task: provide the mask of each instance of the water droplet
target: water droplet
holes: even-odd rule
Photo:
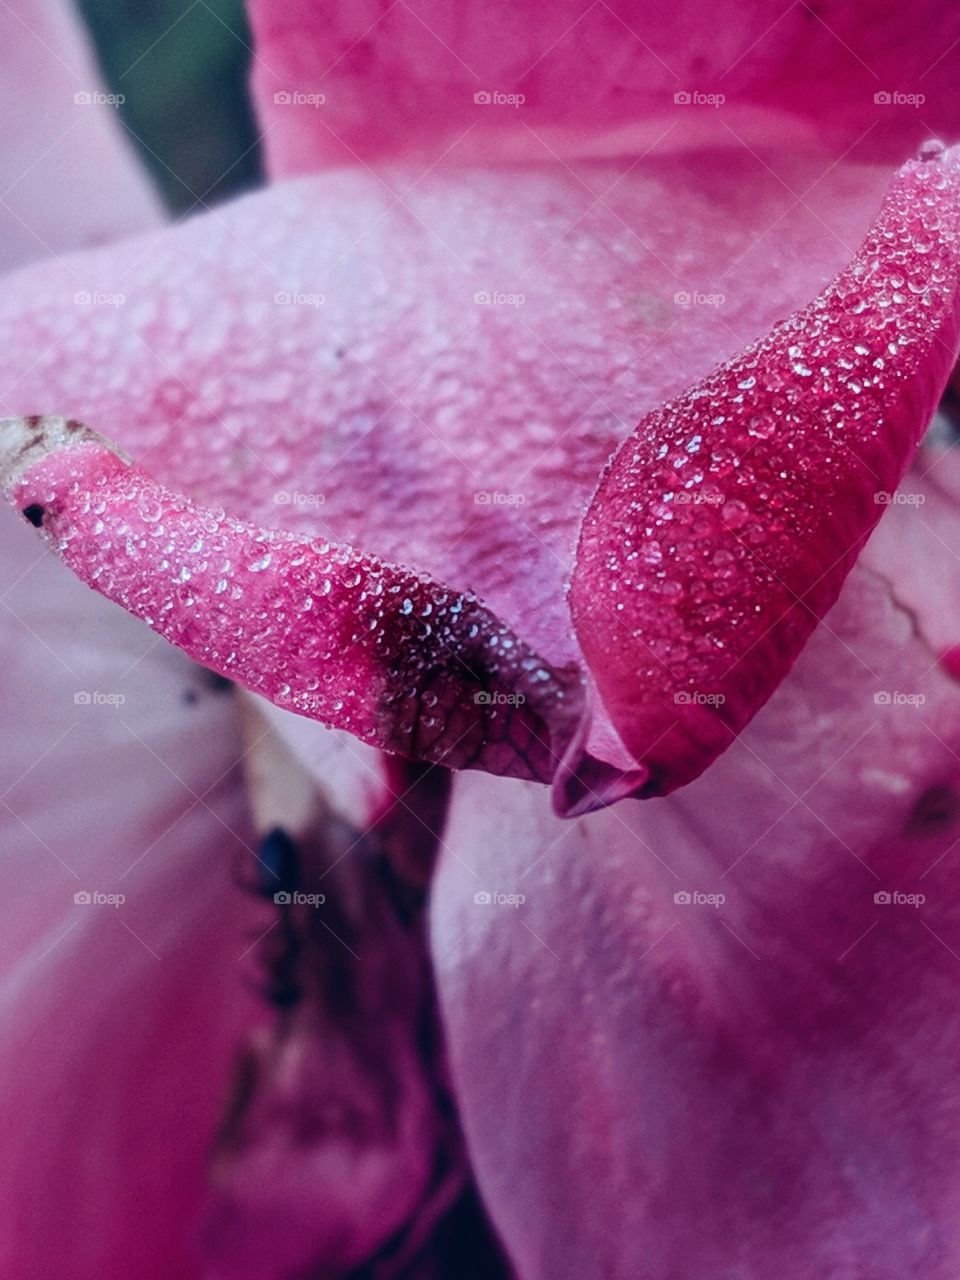
[[[931,138],[922,143],[918,149],[918,159],[923,162],[928,162],[940,159],[946,150],[946,146],[944,142],[938,138]]]

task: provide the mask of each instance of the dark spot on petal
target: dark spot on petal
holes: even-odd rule
[[[207,668],[201,668],[202,675],[205,682],[212,691],[219,693],[226,693],[233,689],[233,681]]]
[[[287,1010],[296,1006],[301,1000],[303,996],[303,988],[294,980],[274,976],[267,984],[266,995],[272,1005],[281,1010]]]
[[[33,503],[23,508],[22,513],[25,518],[35,527],[40,527],[42,523],[45,512],[45,508],[40,504]]]
[[[951,786],[938,785],[928,789],[918,799],[907,821],[904,831],[907,836],[920,837],[934,835],[943,831],[951,826],[960,814],[960,798]]]
[[[192,689],[188,689],[183,692],[182,697],[183,704],[191,705],[197,703],[199,696],[196,690]]]
[[[257,854],[258,893],[271,898],[278,892],[292,893],[300,887],[300,861],[297,845],[286,831],[276,826],[261,839]]]
[[[346,353],[346,349],[342,346],[338,346],[335,350],[335,357],[338,359],[343,359]]]

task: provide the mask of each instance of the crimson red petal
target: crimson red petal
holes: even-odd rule
[[[820,297],[696,387],[648,415],[608,466],[583,523],[571,593],[571,609],[581,646],[606,710],[631,754],[649,770],[643,794],[664,794],[694,779],[728,746],[777,686],[828,609],[904,473],[957,355],[960,258],[960,155],[954,151],[930,163],[910,162],[893,181],[878,218],[855,258]]]

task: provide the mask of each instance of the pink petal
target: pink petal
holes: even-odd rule
[[[35,525],[39,525],[58,554],[88,584],[144,621],[200,662],[278,704],[355,734],[360,740],[407,757],[550,781],[579,712],[574,685],[566,686],[475,599],[338,545],[242,524],[217,509],[198,506],[131,465],[92,432],[69,420],[33,417],[0,423],[5,452],[16,460],[9,480],[11,501]]]
[[[249,834],[235,762],[239,755],[231,703],[180,656],[151,644],[144,630],[65,578],[59,566],[17,527],[5,521],[0,639],[4,663],[0,825],[3,844],[2,1017],[0,1193],[8,1207],[0,1225],[0,1272],[30,1280],[46,1280],[65,1271],[78,1280],[142,1276],[150,1280],[201,1277],[189,1245],[233,1053],[255,1014],[239,958],[248,946],[249,906],[233,877]],[[76,904],[77,892],[125,895],[121,905]]]
[[[17,0],[0,6],[0,46],[3,50],[0,85],[5,108],[0,125],[0,270],[144,229],[160,220],[158,206],[122,132],[115,106],[108,100],[74,5],[63,0]],[[90,287],[78,280],[74,293]]]
[[[960,819],[960,698],[907,614],[872,572],[858,568],[790,676],[734,746],[704,777],[670,799],[626,804],[566,825],[552,817],[539,790],[478,777],[459,778],[433,909],[434,954],[462,1114],[482,1193],[524,1280],[724,1278],[820,1280],[827,1274],[897,1280],[910,1273],[951,1280],[960,1266],[960,1102],[954,1065],[960,1046],[960,915],[953,890]],[[918,562],[936,553],[936,538],[916,522],[900,528]],[[676,893],[725,896],[723,904],[674,901]],[[892,892],[926,897],[920,906],[874,899]]]
[[[455,678],[452,685],[447,684],[447,677],[441,677],[444,687],[438,690],[438,714],[431,716],[429,707],[422,724],[413,723],[410,713],[415,700],[412,695],[403,695],[395,707],[401,714],[390,714],[385,722],[384,698],[392,698],[397,691],[397,677],[389,677],[382,658],[390,646],[381,646],[387,640],[380,622],[348,659],[338,684],[329,685],[330,695],[325,698],[308,698],[298,682],[317,677],[304,669],[297,678],[286,678],[284,647],[269,637],[274,654],[273,666],[266,666],[247,632],[238,632],[237,636],[247,635],[240,646],[228,645],[221,655],[215,645],[210,648],[210,634],[183,636],[182,618],[170,613],[166,633],[191,646],[191,652],[204,655],[205,662],[219,663],[237,647],[238,665],[229,668],[253,687],[262,687],[273,698],[287,698],[293,694],[294,706],[342,725],[348,722],[366,740],[459,765],[477,757],[476,727],[486,725],[481,735],[490,741],[481,752],[485,766],[499,772],[516,772],[520,777],[548,777],[556,768],[558,756],[568,750],[570,762],[558,778],[559,802],[567,810],[600,803],[636,785],[644,785],[647,770],[656,774],[650,786],[672,786],[697,772],[730,739],[731,728],[743,723],[770,692],[785,671],[806,635],[802,622],[784,644],[781,636],[773,635],[780,643],[755,653],[759,663],[743,664],[740,673],[745,683],[738,689],[722,687],[721,692],[730,699],[719,717],[711,711],[699,707],[686,708],[683,721],[677,728],[676,691],[686,692],[691,678],[690,663],[678,677],[678,691],[655,680],[654,698],[649,698],[643,682],[629,684],[617,676],[622,669],[631,669],[637,660],[632,656],[631,614],[625,612],[627,626],[611,640],[613,662],[607,662],[608,617],[593,617],[601,609],[600,594],[592,589],[595,573],[590,571],[590,537],[598,550],[604,546],[604,538],[619,538],[620,503],[631,503],[635,498],[630,468],[623,466],[623,461],[632,455],[629,447],[603,483],[585,536],[586,553],[581,558],[572,601],[579,616],[576,618],[582,635],[586,634],[585,645],[595,664],[598,648],[603,657],[602,694],[610,702],[613,722],[620,725],[627,719],[637,726],[633,736],[627,736],[626,745],[640,766],[639,772],[600,713],[593,729],[592,749],[602,765],[591,764],[590,757],[583,759],[579,741],[571,740],[572,716],[559,716],[555,712],[563,704],[562,691],[568,677],[544,686],[550,696],[543,705],[536,703],[530,687],[522,683],[521,673],[541,668],[538,652],[556,675],[577,658],[561,590],[565,544],[568,545],[577,518],[576,504],[571,502],[571,481],[584,476],[584,491],[586,487],[586,462],[592,458],[597,469],[599,439],[590,448],[577,448],[563,454],[563,471],[559,471],[548,449],[532,437],[521,444],[530,444],[529,471],[539,471],[538,481],[548,481],[534,494],[539,510],[521,514],[517,507],[507,508],[504,518],[483,525],[473,516],[472,523],[465,528],[467,494],[462,492],[470,484],[470,471],[451,472],[451,489],[446,484],[439,488],[434,461],[438,455],[431,444],[438,436],[430,428],[426,429],[426,455],[421,476],[417,458],[425,451],[422,424],[438,414],[436,380],[427,389],[423,413],[416,413],[412,421],[405,411],[396,416],[384,412],[384,422],[376,422],[376,431],[370,431],[370,420],[363,413],[352,441],[359,445],[357,457],[365,456],[364,476],[379,475],[379,500],[374,508],[367,502],[361,516],[362,489],[360,475],[349,465],[332,490],[325,460],[343,460],[345,446],[348,455],[351,440],[343,438],[343,420],[333,421],[330,438],[317,438],[294,425],[291,433],[283,421],[275,421],[272,443],[265,413],[255,413],[255,406],[245,406],[240,416],[235,411],[229,423],[248,424],[247,453],[242,462],[241,474],[233,477],[224,470],[221,444],[214,451],[214,439],[207,445],[197,441],[195,432],[181,438],[164,430],[164,416],[169,416],[170,409],[159,403],[159,421],[155,421],[147,388],[158,377],[149,360],[144,371],[139,358],[134,357],[134,378],[124,374],[121,400],[115,391],[100,399],[100,421],[115,419],[124,401],[123,435],[130,439],[134,428],[141,434],[141,452],[143,447],[163,458],[165,466],[180,477],[180,485],[186,481],[195,489],[206,485],[207,490],[217,485],[235,510],[256,509],[261,515],[262,525],[272,525],[284,517],[290,526],[310,524],[334,531],[338,524],[357,539],[365,553],[373,547],[394,545],[405,560],[413,558],[425,570],[439,563],[446,581],[461,585],[465,572],[485,587],[494,606],[520,639],[517,664],[492,677],[499,681],[497,691],[508,697],[520,693],[530,702],[520,710],[520,716],[503,717],[502,708],[493,707],[495,715],[477,717],[474,696],[478,686]],[[881,450],[881,460],[873,460],[874,471],[883,462],[884,485],[892,489],[903,465],[908,460],[911,443],[931,410],[931,403],[938,392],[938,381],[946,377],[941,347],[934,345],[929,353],[929,366],[922,340],[913,348],[917,312],[922,303],[899,307],[903,319],[897,320],[897,341],[904,343],[905,354],[897,358],[896,383],[890,383],[894,401],[900,395],[900,380],[903,388],[915,387],[915,398],[901,401],[900,416],[892,416],[893,424],[898,424],[891,443],[890,457]],[[951,271],[950,238],[952,236],[952,185],[946,177],[955,173],[955,164],[948,160],[925,165],[908,165],[879,225],[879,234],[893,229],[893,235],[901,230],[926,238],[918,250],[918,262],[928,259],[921,251],[941,237],[931,218],[929,229],[916,224],[912,202],[930,199],[942,202],[931,214],[943,208],[943,245],[934,255],[937,270]],[[861,493],[868,493],[868,502],[861,504],[848,531],[844,550],[850,554],[821,585],[819,604],[814,602],[814,612],[822,612],[835,593],[857,545],[869,528],[869,521],[884,509],[872,501],[876,486],[861,480]],[[222,315],[225,328],[220,342],[229,333],[234,344],[239,343],[236,316],[243,315],[245,301],[251,327],[260,324],[261,308],[269,305],[268,282],[257,276],[236,278],[237,288],[242,292],[232,305],[229,315]],[[170,361],[184,361],[178,338],[170,338],[156,319],[158,305],[166,311],[175,304],[164,301],[164,292],[156,303],[141,303],[142,325],[153,350],[161,362],[161,370],[170,369]],[[275,363],[276,376],[284,380],[284,392],[290,392],[299,375],[303,386],[305,403],[316,397],[316,389],[311,387],[310,365],[298,375],[284,344],[288,331],[282,319],[275,320],[279,359]],[[777,574],[796,590],[809,581],[809,561],[804,561],[804,545],[788,538],[782,545]],[[536,553],[529,563],[525,564],[526,575],[518,580],[515,572],[506,572],[489,548],[517,543],[524,534]],[[472,430],[473,417],[452,420],[452,429],[440,442],[450,463],[457,458],[469,458],[475,451],[467,432]],[[695,518],[709,533],[713,553],[727,553],[727,543],[739,544],[736,531],[721,525],[721,541],[713,524],[718,524],[717,511],[705,504],[694,509]],[[114,315],[97,316],[97,323],[84,333],[86,340],[116,343],[127,328],[122,307],[113,308]],[[492,439],[492,448],[485,449],[485,466],[497,465],[497,453],[503,454],[498,466],[505,490],[511,476],[516,487],[518,448],[503,449],[503,433]],[[330,328],[324,305],[295,307],[298,341],[307,338],[305,326],[316,311],[316,331],[328,343],[337,337],[337,330]],[[749,504],[762,501],[762,486],[758,483],[764,467],[783,470],[773,451],[776,441],[760,443],[751,456],[757,485],[745,497]],[[836,315],[832,322],[850,329],[851,347],[858,337],[869,337],[869,344],[874,342],[873,329],[878,323],[871,311],[850,320]],[[411,577],[398,576],[389,583],[398,589],[399,601],[410,600],[411,611],[415,611],[422,590],[443,595],[445,589],[413,584]],[[264,489],[269,489],[271,476],[264,485],[264,469],[266,465],[277,476],[290,475],[296,453],[297,490],[273,491],[274,503],[264,502]],[[41,338],[46,326],[56,322],[44,318],[44,310],[36,305],[36,280],[33,283],[31,315],[19,321],[19,328]],[[937,296],[942,312],[937,324],[944,326],[942,337],[954,343],[947,314],[952,305],[951,283],[946,277]],[[345,380],[342,391],[351,399],[359,389],[361,394],[370,394],[371,371],[365,359],[359,374]],[[891,278],[902,268],[918,288],[925,288],[918,274],[920,267],[910,260],[903,264],[894,256],[883,260],[883,269]],[[411,512],[431,494],[435,495],[438,524],[419,522],[411,527]],[[287,645],[287,653],[301,648],[305,628],[291,602],[291,621],[280,630],[281,636],[286,628],[291,642]],[[237,230],[232,230],[232,238],[241,237],[241,244],[246,243],[260,225],[256,218],[257,202],[249,200],[244,207],[250,216],[250,226],[238,221]],[[415,671],[409,662],[420,662],[411,638],[396,649],[405,672],[413,678]],[[557,412],[557,392],[571,389],[570,376],[560,376],[546,391],[550,411]],[[216,305],[196,305],[197,314],[207,315],[205,332],[216,334]],[[127,585],[120,584],[117,590],[129,598],[129,589],[136,582],[136,566],[115,568],[120,577],[127,573]],[[251,369],[245,377],[239,371],[232,381],[237,393],[246,396],[257,380],[251,382]],[[870,241],[859,259],[849,269],[852,274],[872,265],[873,245]],[[723,649],[720,662],[703,668],[715,683],[729,664]],[[318,502],[303,509],[289,499],[301,497],[301,484],[307,496],[325,498],[329,495],[330,503]],[[665,729],[668,734],[663,760],[647,751],[654,741]],[[498,376],[491,394],[494,404],[504,399],[499,391],[501,368],[488,355],[488,367]],[[612,507],[608,520],[613,521],[604,533],[598,524],[608,517],[603,515],[608,493],[621,493]],[[393,351],[385,337],[383,374],[375,375],[380,384],[389,387],[383,376],[390,373],[390,353]],[[522,329],[539,339],[539,334],[530,330],[531,316],[508,324],[507,333]],[[466,301],[466,280],[461,283],[461,303],[450,311],[452,321],[471,305]],[[57,278],[53,275],[42,283],[40,297],[54,298]],[[796,377],[797,387],[804,387],[803,376],[787,366],[788,352],[782,354],[783,371],[791,379]],[[699,756],[686,754],[687,736],[692,732],[702,742],[698,746]],[[777,361],[777,338],[769,339],[763,350],[766,359]],[[507,635],[487,612],[483,614],[490,635]],[[151,277],[164,279],[167,288],[173,286],[159,261],[151,268]],[[830,476],[818,495],[819,500],[833,484],[846,484],[846,476]],[[808,330],[814,324],[814,310],[797,319],[800,329]],[[192,572],[195,566],[182,557],[172,570],[173,573]],[[172,387],[188,412],[188,401],[182,401],[188,385],[179,380]],[[367,255],[359,255],[353,250],[354,238],[346,244],[355,268]],[[74,380],[68,369],[60,369],[55,376],[66,386]],[[262,343],[250,336],[251,351],[256,348],[256,360],[264,358]],[[666,607],[658,625],[672,625],[672,608]],[[358,565],[346,558],[340,568],[352,576]],[[187,246],[189,260],[200,256],[201,244]],[[563,297],[571,296],[571,276],[563,276]],[[318,242],[323,261],[331,252],[325,238]],[[635,708],[638,703],[645,705],[643,722],[635,722]],[[237,536],[249,541],[258,537],[255,531],[247,529]],[[209,231],[214,237],[223,223],[219,214]],[[351,297],[356,297],[356,270],[351,270]],[[237,358],[242,367],[250,357],[241,343],[241,355]],[[337,316],[345,316],[339,323],[354,324],[343,310],[341,301]],[[296,540],[282,539],[282,546],[292,550],[298,544]],[[438,603],[439,595],[424,598],[424,607]],[[799,439],[804,426],[795,421],[791,428]],[[98,265],[108,280],[111,267],[105,261]],[[724,440],[723,447],[739,444],[735,429],[731,440]],[[260,581],[274,588],[273,571]],[[518,371],[518,381],[530,381],[529,371]],[[543,513],[545,524],[531,525],[532,518]],[[451,493],[461,486],[461,499],[451,502]],[[120,261],[112,270],[131,269],[131,264]],[[667,419],[661,415],[651,420],[667,428]],[[315,220],[316,205],[313,200],[308,207],[311,219]],[[306,278],[306,273],[288,268],[287,274]],[[118,385],[118,371],[111,371],[111,385]],[[685,760],[677,760],[678,744],[684,748]],[[774,607],[766,626],[778,621]],[[219,275],[215,287],[224,306]],[[511,406],[506,406],[506,423],[512,422]],[[284,307],[291,306],[287,301],[275,308],[283,317]],[[357,704],[351,709],[351,698],[365,701],[362,708]],[[404,726],[411,726],[413,733],[420,733],[415,742]],[[438,538],[444,523],[449,531],[445,538]],[[187,288],[173,267],[173,279]],[[375,275],[370,287],[383,289]],[[136,388],[132,396],[127,388],[128,378]],[[713,685],[705,681],[704,692],[714,692]],[[219,576],[208,583],[212,595]],[[272,228],[268,243],[275,242],[276,229]],[[453,742],[461,742],[460,755],[452,747]],[[417,368],[425,358],[413,356]],[[324,651],[323,636],[314,637]],[[288,504],[276,502],[276,498],[288,497]],[[342,584],[345,600],[351,588]],[[429,321],[425,321],[425,335],[431,332]],[[176,585],[179,595],[183,594],[183,583]],[[144,607],[158,603],[143,599]],[[206,227],[197,228],[202,240]],[[870,369],[869,375],[878,378],[877,370]],[[343,708],[335,708],[333,704],[343,700]],[[180,262],[185,255],[176,246]],[[609,354],[602,363],[609,369]],[[852,381],[845,382],[852,395]],[[435,205],[427,206],[435,217]],[[310,470],[316,478],[309,484]],[[243,263],[250,261],[243,250]],[[453,543],[453,556],[446,549]],[[704,643],[714,644],[705,634]],[[300,201],[300,191],[291,197]],[[655,570],[650,570],[649,579],[654,579]],[[497,747],[507,741],[507,750]],[[426,490],[423,485],[429,477],[430,484]],[[410,618],[420,617],[416,612],[411,612]],[[746,628],[740,628],[740,635],[746,635]],[[291,691],[284,692],[284,685],[291,686]],[[793,596],[787,595],[785,608]],[[878,358],[870,351],[869,360]],[[892,358],[888,352],[879,358]],[[187,508],[178,506],[178,511],[186,512]],[[283,294],[283,297],[294,297],[294,293]],[[274,196],[274,211],[279,208]],[[169,355],[164,355],[164,348],[169,347]],[[547,506],[548,499],[552,500],[553,508]],[[716,344],[716,326],[712,338]],[[257,480],[260,481],[260,492],[257,493]],[[798,562],[795,551],[801,550]],[[230,616],[220,612],[218,618]],[[403,404],[403,393],[397,393]],[[500,512],[489,512],[496,518]],[[190,518],[201,518],[196,512]],[[189,452],[184,447],[189,439]],[[184,544],[183,551],[194,539]],[[416,681],[408,689],[416,689]],[[439,710],[447,710],[447,718]],[[856,356],[857,361],[869,358]],[[619,783],[621,771],[626,772]],[[443,288],[438,298],[444,298]],[[223,390],[218,390],[218,396],[223,396]],[[572,426],[582,426],[578,420]],[[215,361],[220,367],[224,360]],[[231,424],[232,435],[237,433]],[[591,255],[591,262],[599,261]],[[111,308],[100,308],[109,313]],[[411,558],[411,549],[417,550]],[[530,645],[529,651],[522,644]]]
[[[428,166],[447,150],[461,162],[639,154],[650,149],[730,144],[731,133],[755,148],[829,144],[834,156],[859,143],[873,155],[895,161],[933,131],[955,134],[960,124],[950,51],[960,36],[960,20],[954,6],[934,0],[917,7],[887,6],[879,11],[844,2],[819,11],[807,5],[727,4],[723,10],[691,0],[679,5],[657,6],[625,0],[583,6],[575,0],[519,7],[504,0],[475,9],[442,0],[329,6],[316,0],[253,0],[251,12],[257,47],[252,81],[267,132],[272,173],[284,175],[414,153]]]
[[[0,1229],[0,1271],[34,1280],[69,1271],[75,1278],[198,1276],[189,1242],[233,1044],[253,1014],[235,963],[243,945],[244,900],[231,881],[231,859],[241,848],[244,817],[231,761],[235,756],[230,709],[190,665],[145,643],[142,630],[114,617],[88,591],[77,592],[23,531],[7,520],[2,531],[3,605],[0,615],[5,735],[0,768],[4,862],[2,953],[4,1034],[0,1107],[5,1136],[0,1185],[7,1211]],[[4,116],[0,131],[0,268],[147,228],[158,220],[157,205],[122,138],[114,107],[91,100],[102,87],[72,5],[26,2],[0,8]],[[125,894],[122,906],[77,905],[72,895],[82,891]],[[85,314],[73,297],[90,284],[64,272],[71,285],[63,306],[74,324]],[[81,693],[125,696],[125,704],[74,701]],[[7,394],[36,352],[3,380]]]
[[[880,216],[851,264],[817,300],[682,397],[652,412],[609,464],[583,524],[571,594],[571,607],[581,645],[607,711],[634,757],[649,769],[646,793],[666,792],[695,778],[732,741],[775,688],[830,605],[902,477],[953,367],[960,338],[960,152],[951,161],[908,164],[891,187]]]
[[[370,175],[343,173],[291,183],[207,213],[161,233],[63,263],[49,263],[11,279],[0,295],[0,322],[9,338],[0,351],[3,416],[62,409],[115,440],[162,481],[249,522],[343,542],[476,592],[519,634],[558,667],[578,657],[563,591],[583,514],[604,462],[646,411],[699,378],[813,296],[856,250],[887,181],[883,170],[777,160],[777,177],[748,155],[729,152],[686,163],[549,170],[393,175],[406,190],[403,207]],[[76,310],[72,303],[77,275],[102,297],[125,301]],[[474,294],[481,291],[523,294],[521,305],[475,304]],[[678,295],[724,295],[721,307],[679,304]],[[501,216],[507,183],[514,215]]]

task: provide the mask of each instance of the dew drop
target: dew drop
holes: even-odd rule
[[[931,138],[922,143],[918,149],[918,159],[923,162],[927,162],[937,160],[941,158],[946,149],[945,143],[938,138]]]

